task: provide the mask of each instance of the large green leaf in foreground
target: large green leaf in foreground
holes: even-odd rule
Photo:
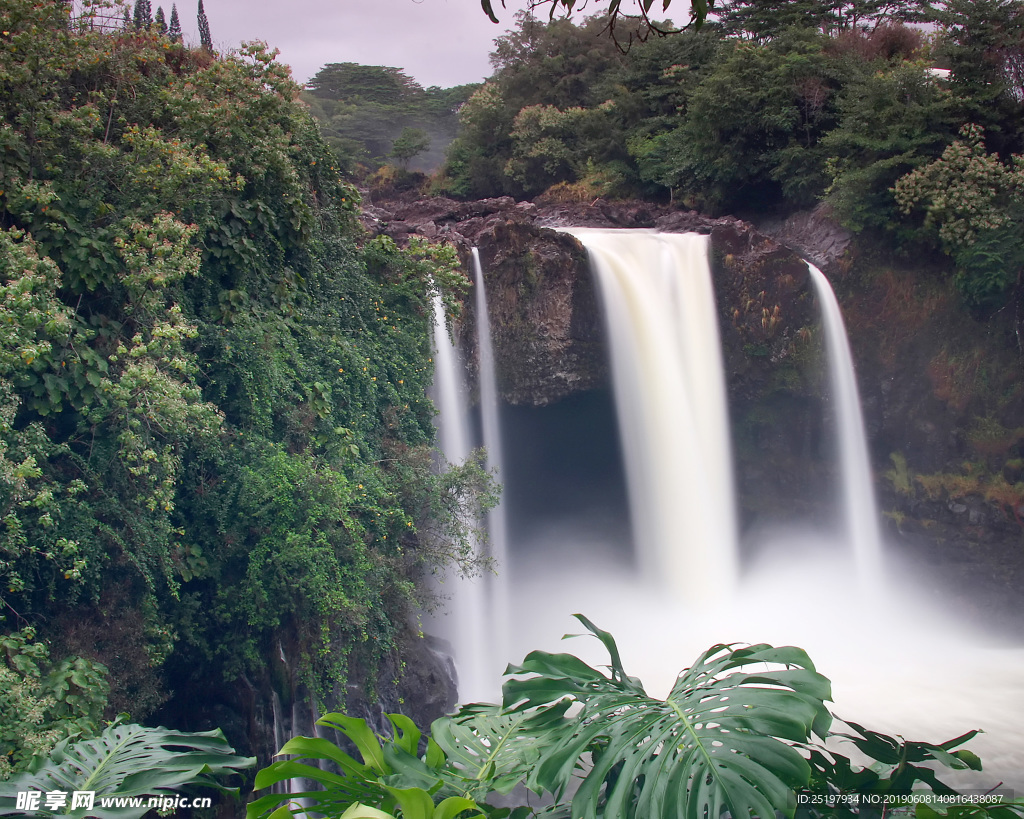
[[[807,785],[811,772],[807,761],[793,745],[827,733],[831,718],[823,702],[831,697],[829,680],[817,673],[804,650],[789,647],[716,645],[702,654],[693,667],[680,674],[666,701],[649,697],[638,680],[625,675],[613,638],[580,615],[576,617],[605,644],[611,656],[610,678],[572,655],[535,652],[507,672],[519,676],[503,686],[505,710],[564,709],[566,699],[580,706],[579,713],[533,737],[538,761],[526,780],[533,790],[547,789],[560,798],[578,771],[584,777],[571,802],[574,819],[595,819],[599,816],[635,816],[647,819],[717,819],[726,809],[734,819],[773,816],[776,810],[792,816],[795,806],[794,789]]]
[[[105,819],[133,819],[149,812],[147,807],[101,808],[99,798],[107,796],[130,797],[173,796],[186,786],[205,786],[225,790],[214,778],[253,766],[256,759],[236,756],[220,730],[196,733],[177,732],[163,728],[149,728],[134,724],[114,724],[93,739],[72,741],[72,737],[57,744],[47,759],[43,758],[29,771],[0,784],[0,815],[12,815],[25,813],[16,808],[16,794],[20,791],[94,791],[96,795],[95,807],[87,811],[83,808],[62,815],[81,817],[88,815]],[[33,816],[50,815],[46,810],[32,812]]]

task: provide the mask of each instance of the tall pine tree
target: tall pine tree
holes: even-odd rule
[[[157,8],[155,16],[155,23],[160,34],[166,36],[168,33],[168,28],[162,6]]]
[[[149,27],[152,23],[152,9],[150,0],[136,0],[134,7],[134,26],[136,30],[141,30]]]
[[[182,38],[181,26],[176,6],[177,5],[172,3],[172,7],[168,31],[168,36],[172,42],[180,42]]]
[[[203,0],[199,0],[198,7],[198,27],[200,38],[200,43],[201,47],[212,52],[212,40],[208,22],[203,5]]]

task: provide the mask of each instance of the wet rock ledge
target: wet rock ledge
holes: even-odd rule
[[[572,226],[657,229],[668,232],[696,232],[710,235],[723,338],[734,400],[760,391],[773,366],[788,361],[804,327],[812,322],[806,266],[794,250],[733,216],[715,219],[693,212],[638,202],[540,206],[503,197],[467,202],[438,198],[365,206],[363,223],[370,235],[387,234],[400,243],[411,234],[448,241],[457,246],[469,270],[470,249],[477,246],[483,263],[502,399],[514,404],[547,405],[575,393],[606,385],[608,378],[605,344],[597,294],[582,246],[557,228]],[[463,349],[468,352],[470,377],[476,376],[473,305],[469,299],[461,326]],[[819,260],[824,268],[837,261],[843,249],[840,242],[832,247],[834,258]]]

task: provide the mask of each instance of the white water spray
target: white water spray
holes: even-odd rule
[[[863,589],[877,589],[883,580],[881,541],[878,526],[878,513],[873,486],[873,479],[854,365],[839,304],[826,277],[815,265],[807,264],[820,303],[832,384],[833,402],[835,406],[844,515],[847,533]]]
[[[571,233],[588,249],[601,291],[610,339],[613,378],[629,486],[629,500],[642,573],[690,600],[706,602],[730,597],[737,578],[736,519],[729,426],[715,302],[707,256],[707,237],[690,234],[661,234],[649,231],[570,229]]]
[[[487,471],[496,470],[499,481],[503,480],[503,458],[496,373],[484,277],[478,249],[474,247],[472,251],[479,362],[479,387],[483,440],[487,455]],[[491,633],[493,641],[491,652],[494,657],[506,659],[508,648],[508,625],[510,620],[509,597],[509,564],[508,559],[506,506],[500,503],[487,515],[487,527],[489,538],[489,553],[494,562],[496,574],[486,577],[489,592]]]

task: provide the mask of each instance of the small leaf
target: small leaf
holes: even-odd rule
[[[499,21],[495,14],[494,14],[490,0],[481,0],[482,9],[492,22],[497,24]]]

